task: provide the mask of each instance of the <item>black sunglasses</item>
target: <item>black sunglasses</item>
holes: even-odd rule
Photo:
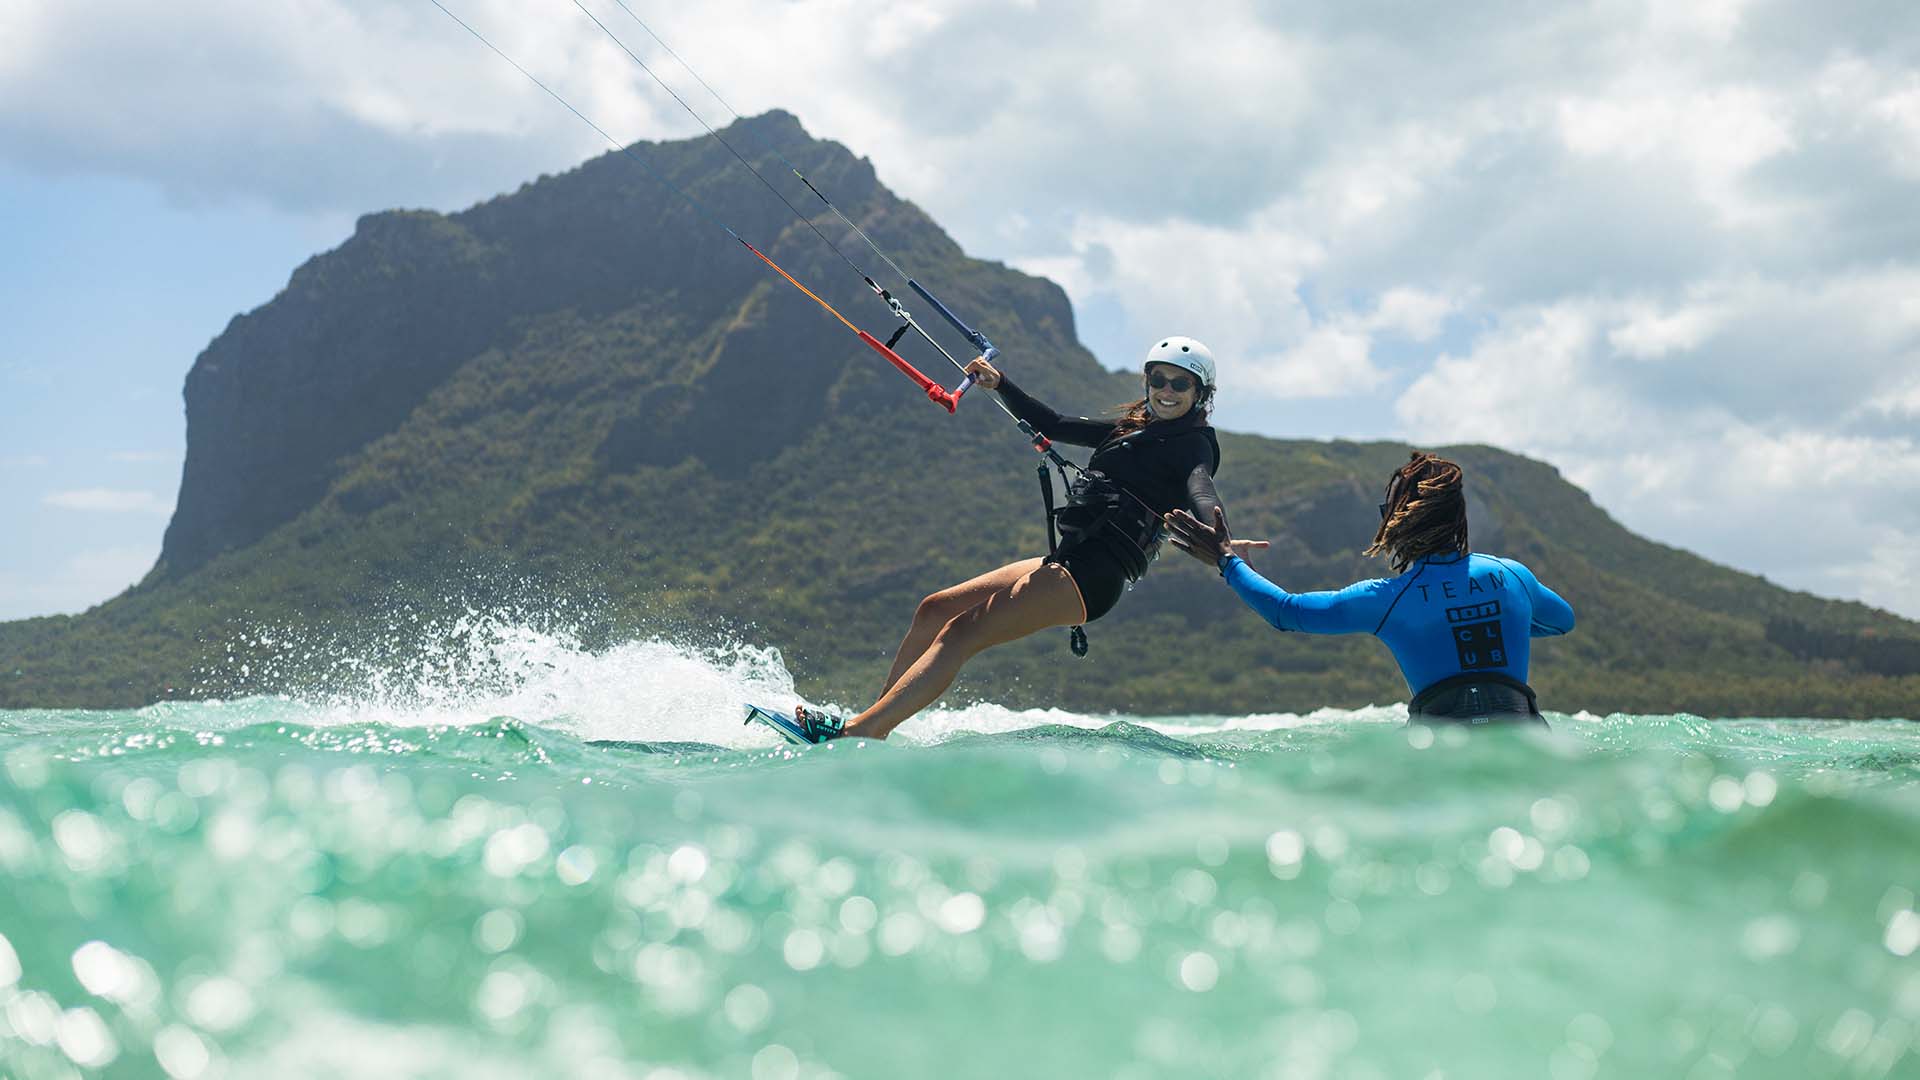
[[[1170,379],[1159,373],[1155,373],[1147,377],[1146,382],[1149,388],[1157,390],[1170,387],[1175,393],[1184,393],[1194,387],[1195,381],[1192,377],[1185,375],[1176,376]]]

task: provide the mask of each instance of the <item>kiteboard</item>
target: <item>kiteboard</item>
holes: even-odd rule
[[[811,742],[795,719],[790,716],[749,703],[746,707],[745,723],[751,724],[757,721],[773,729],[789,742],[803,745]]]
[[[826,733],[815,727],[805,725],[793,715],[747,703],[744,723],[750,724],[757,721],[773,729],[789,742],[801,745],[810,745],[823,740],[813,736]],[[839,724],[836,718],[821,714],[821,719],[831,724],[831,730],[837,731]]]

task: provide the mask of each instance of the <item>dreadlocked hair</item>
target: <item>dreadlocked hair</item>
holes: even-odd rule
[[[1469,553],[1469,532],[1462,470],[1458,465],[1432,454],[1414,451],[1408,463],[1395,472],[1388,486],[1385,513],[1366,555],[1385,555],[1396,573],[1402,572],[1417,559],[1435,554]]]

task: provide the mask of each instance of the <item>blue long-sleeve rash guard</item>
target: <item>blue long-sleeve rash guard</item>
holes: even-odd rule
[[[1290,593],[1269,581],[1235,555],[1221,561],[1222,575],[1245,603],[1279,630],[1324,634],[1373,633],[1388,644],[1413,694],[1449,677],[1491,671],[1525,682],[1528,676],[1531,638],[1566,634],[1575,626],[1571,605],[1543,584],[1519,561],[1477,554],[1424,557],[1395,578],[1362,581],[1337,591]]]

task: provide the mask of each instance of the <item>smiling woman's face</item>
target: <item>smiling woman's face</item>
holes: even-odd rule
[[[1148,366],[1145,374],[1147,404],[1155,420],[1173,420],[1185,415],[1194,405],[1199,395],[1198,379],[1191,372],[1171,364],[1156,363]],[[1157,379],[1161,386],[1153,385]]]

